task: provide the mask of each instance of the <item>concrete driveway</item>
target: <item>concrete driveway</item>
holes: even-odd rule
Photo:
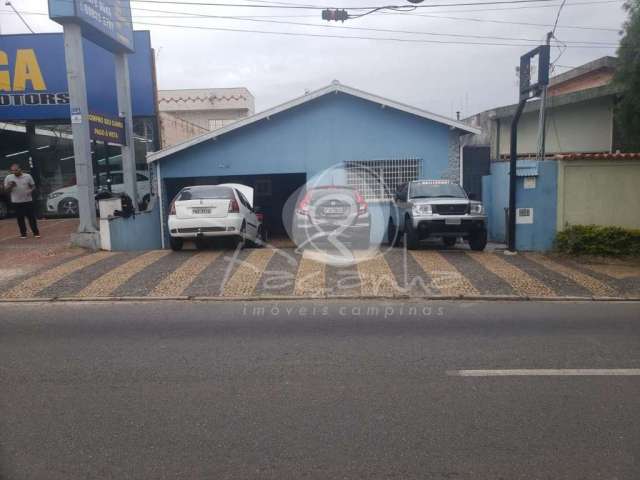
[[[351,266],[338,267],[324,264],[308,253],[302,255],[290,247],[235,250],[116,252],[89,253],[66,246],[66,237],[75,226],[74,220],[50,220],[43,223],[43,236],[41,240],[0,239],[0,299],[41,298],[45,299],[137,297],[150,298],[222,298],[327,297],[486,297],[534,298],[603,297],[640,298],[640,266],[620,263],[586,264],[570,259],[531,253],[508,256],[498,251],[480,253],[462,249],[427,249],[408,251],[398,248]],[[65,242],[56,242],[56,235],[65,238]]]

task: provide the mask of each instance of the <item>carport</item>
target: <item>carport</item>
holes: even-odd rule
[[[254,204],[264,216],[263,223],[267,228],[271,236],[287,236],[283,223],[283,215],[292,212],[284,212],[285,204],[287,200],[295,191],[306,183],[306,173],[289,173],[284,174],[238,175],[201,176],[197,177],[164,178],[164,190],[168,199],[172,199],[183,187],[198,185],[213,185],[221,183],[238,183],[254,187]]]

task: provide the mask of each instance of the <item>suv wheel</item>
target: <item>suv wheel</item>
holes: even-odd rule
[[[400,234],[397,228],[394,223],[391,217],[388,224],[388,233],[387,231],[388,239],[388,244],[393,247],[399,246],[400,240]]]
[[[410,250],[416,250],[419,246],[419,238],[417,233],[413,227],[411,219],[407,217],[405,220],[404,236],[405,235],[406,248]]]
[[[480,230],[472,233],[469,237],[469,244],[471,249],[475,251],[481,251],[485,249],[487,242],[487,230]]]

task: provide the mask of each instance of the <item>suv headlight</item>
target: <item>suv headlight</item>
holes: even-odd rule
[[[478,203],[479,204],[471,204],[470,209],[470,213],[475,214],[482,214],[484,210],[482,204]]]
[[[413,205],[412,210],[413,217],[414,216],[419,216],[430,215],[433,213],[432,210],[432,206],[428,204],[424,205],[417,204],[419,205]]]
[[[48,195],[48,199],[54,199],[64,194],[62,193],[64,192],[53,192]]]

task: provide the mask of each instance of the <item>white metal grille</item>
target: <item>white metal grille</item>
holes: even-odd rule
[[[401,159],[354,161],[344,162],[347,174],[347,184],[356,189],[364,196],[367,201],[392,199],[394,193],[400,185],[420,178],[422,161],[417,158],[405,158]]]

